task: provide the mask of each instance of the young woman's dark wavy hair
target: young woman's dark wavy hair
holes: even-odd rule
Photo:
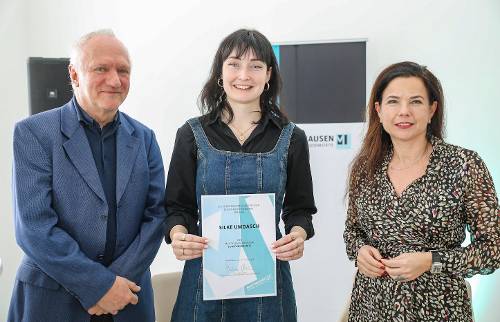
[[[361,147],[360,151],[352,162],[350,172],[348,186],[348,194],[353,193],[358,191],[360,178],[366,179],[371,183],[375,173],[387,152],[392,148],[392,143],[389,135],[383,128],[375,108],[375,102],[381,104],[383,92],[391,81],[399,77],[417,77],[423,81],[429,98],[429,105],[437,101],[437,108],[432,118],[427,130],[427,135],[428,139],[432,136],[442,139],[444,128],[444,97],[442,87],[440,81],[426,67],[413,62],[406,61],[390,65],[381,72],[373,85],[365,116],[368,124],[368,128]]]
[[[208,114],[211,119],[221,116],[222,112],[227,110],[230,122],[234,115],[232,110],[226,99],[226,95],[222,87],[218,85],[218,81],[222,76],[222,68],[224,62],[234,50],[237,57],[241,57],[249,51],[253,51],[257,59],[265,63],[268,69],[271,69],[271,76],[269,82],[269,88],[262,93],[260,99],[260,105],[263,117],[267,113],[273,113],[280,117],[283,121],[287,121],[286,117],[280,109],[278,105],[278,97],[282,88],[282,81],[279,70],[278,63],[271,44],[265,36],[256,30],[243,29],[239,29],[226,37],[220,44],[213,61],[209,77],[202,90],[199,97],[199,104],[202,114]]]

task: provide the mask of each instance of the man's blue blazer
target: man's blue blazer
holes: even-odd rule
[[[120,125],[117,131],[117,176],[116,189],[117,211],[117,235],[114,261],[106,268],[99,261],[105,249],[108,207],[92,153],[84,129],[78,120],[76,107],[72,100],[64,106],[32,116],[16,124],[14,135],[14,153],[13,186],[16,238],[25,255],[18,270],[11,301],[8,321],[27,321],[88,322],[90,318],[87,312],[108,290],[113,284],[117,275],[130,279],[141,286],[138,305],[129,305],[114,317],[114,321],[154,321],[154,304],[149,267],[155,257],[164,235],[165,210],[163,206],[164,190],[164,169],[159,147],[153,131],[120,111]]]

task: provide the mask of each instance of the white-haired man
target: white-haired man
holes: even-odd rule
[[[15,208],[16,238],[25,255],[17,273],[8,317],[8,321],[155,321],[153,299],[149,268],[160,246],[163,234],[165,215],[162,203],[164,192],[164,173],[161,155],[153,131],[119,110],[128,93],[131,67],[127,49],[111,31],[102,30],[85,35],[75,45],[69,68],[74,97],[66,105],[30,117],[18,123],[14,133],[14,169],[13,188]]]

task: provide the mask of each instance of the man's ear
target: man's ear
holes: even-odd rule
[[[72,86],[77,87],[79,86],[78,74],[76,68],[76,66],[72,64],[69,64],[68,66],[68,70]]]

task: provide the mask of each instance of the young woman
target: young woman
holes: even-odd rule
[[[254,30],[241,29],[231,34],[222,41],[215,56],[210,76],[201,93],[200,100],[203,116],[189,120],[178,131],[168,175],[166,196],[167,224],[167,242],[171,242],[176,259],[186,260],[180,288],[173,314],[172,321],[288,321],[296,321],[296,305],[288,261],[301,258],[304,251],[304,241],[313,236],[312,216],[316,211],[313,196],[307,140],[304,132],[287,120],[277,105],[281,82],[278,65],[270,43],[262,34]],[[276,193],[276,228],[277,240],[272,246],[277,258],[277,296],[243,299],[203,301],[201,257],[207,245],[207,239],[200,236],[200,195],[215,194],[241,194],[245,193]],[[282,236],[278,226],[280,214],[284,222],[286,235]]]
[[[344,235],[348,257],[356,262],[358,269],[351,297],[349,321],[472,321],[470,298],[467,294],[464,278],[477,274],[490,274],[500,266],[500,228],[499,224],[500,210],[492,179],[484,163],[475,152],[445,143],[442,138],[444,107],[443,93],[439,80],[426,68],[410,61],[389,66],[379,75],[373,86],[368,106],[368,128],[361,150],[355,159],[350,173],[348,213]],[[472,239],[470,245],[462,247],[466,228],[470,230]]]

